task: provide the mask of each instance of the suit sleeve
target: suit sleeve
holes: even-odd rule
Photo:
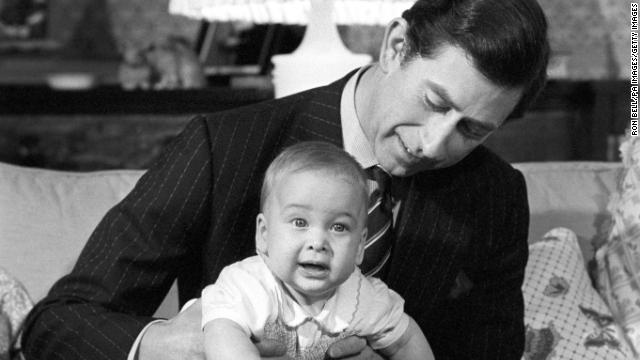
[[[492,213],[489,223],[482,227],[482,231],[491,232],[483,238],[490,240],[481,243],[485,250],[477,252],[481,254],[475,270],[466,269],[474,285],[467,295],[451,301],[443,326],[449,354],[455,354],[454,359],[520,360],[523,354],[525,337],[524,320],[524,302],[521,288],[523,283],[526,263],[528,258],[528,239],[529,211],[525,183],[522,174],[517,171],[512,171],[505,183],[499,185],[499,192],[489,192],[494,200],[486,210]]]
[[[57,282],[46,297],[36,305],[27,318],[21,344],[28,359],[126,359],[134,340],[147,323],[153,320],[151,316],[162,300],[176,277],[191,260],[200,258],[192,255],[206,235],[210,202],[211,176],[211,161],[208,131],[204,120],[198,117],[192,120],[179,136],[175,138],[138,182],[130,194],[106,214],[88,240],[72,271]]]

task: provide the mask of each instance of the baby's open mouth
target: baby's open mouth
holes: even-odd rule
[[[319,263],[303,262],[304,263],[299,263],[300,266],[306,270],[311,271],[324,271],[328,270],[328,266],[324,264]]]

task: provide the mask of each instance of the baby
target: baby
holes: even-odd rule
[[[337,340],[353,335],[364,337],[371,347],[390,359],[433,359],[433,354],[420,328],[403,310],[403,299],[378,279],[365,277],[358,268],[363,259],[366,236],[367,198],[366,176],[357,162],[343,150],[324,142],[303,142],[285,149],[272,163],[266,172],[261,195],[261,211],[256,220],[256,248],[258,254],[224,268],[215,284],[207,286],[202,293],[202,322],[207,359],[260,359],[252,340],[275,339],[286,344],[289,357],[297,359],[323,359],[329,346]]]

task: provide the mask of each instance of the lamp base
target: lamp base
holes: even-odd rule
[[[272,73],[275,96],[277,98],[282,97],[315,87],[326,85],[340,78],[350,71],[354,69],[371,63],[372,57],[366,54],[355,54],[348,52],[341,52],[338,54],[324,54],[321,56],[310,56],[294,53],[290,54],[274,55],[271,60],[274,66]]]
[[[319,86],[325,85],[340,78],[348,72],[371,62],[371,56],[364,54],[354,54],[345,47],[341,39],[333,19],[333,0],[311,0],[311,6],[309,14],[309,22],[300,46],[291,54],[276,55],[271,58],[274,67],[272,72],[275,96],[281,97]]]

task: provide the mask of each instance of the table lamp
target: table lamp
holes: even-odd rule
[[[401,15],[402,11],[410,7],[415,0],[171,0],[169,6],[170,13],[210,21],[243,21],[257,23],[308,24],[304,36],[298,48],[293,53],[274,55],[271,59],[274,66],[272,73],[275,96],[281,97],[314,87],[325,85],[343,76],[349,71],[372,62],[371,56],[364,54],[355,54],[346,48],[337,30],[336,24],[353,25],[385,25],[393,18]]]

